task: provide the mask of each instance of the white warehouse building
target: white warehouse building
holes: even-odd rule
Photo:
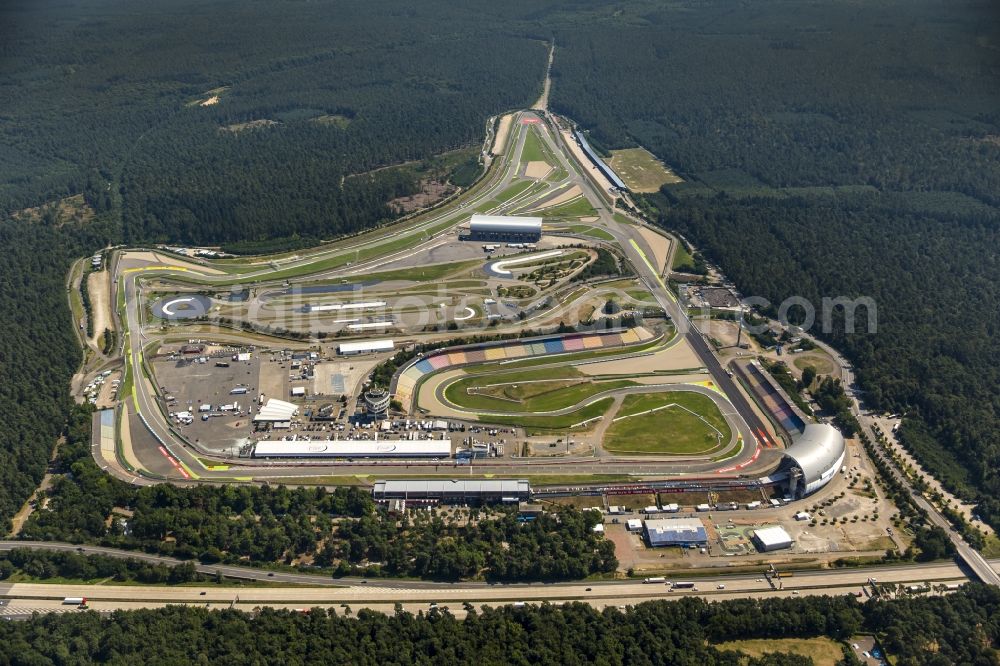
[[[517,241],[537,242],[541,238],[542,228],[542,217],[493,216],[476,214],[471,217],[470,230],[473,239],[482,240]]]
[[[758,549],[762,552],[768,552],[783,549],[790,548],[793,543],[791,536],[780,526],[771,526],[755,530],[752,536],[752,540]]]

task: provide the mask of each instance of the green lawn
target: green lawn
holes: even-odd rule
[[[683,267],[694,267],[694,259],[685,247],[684,244],[678,240],[671,242],[675,249],[674,248],[673,260],[671,266],[671,270],[677,270]]]
[[[583,217],[596,216],[597,212],[585,197],[581,196],[557,206],[539,211],[544,218],[565,217]]]
[[[546,378],[526,383],[522,380],[510,379],[504,376],[491,375],[465,378],[448,386],[444,396],[452,403],[464,409],[493,412],[522,413],[533,413],[555,411],[576,405],[601,392],[634,385],[631,380],[595,381],[579,378],[551,379],[552,372],[545,372]],[[470,389],[478,391],[469,394]],[[573,423],[582,419],[572,419]]]
[[[613,399],[609,397],[599,400],[572,413],[560,416],[513,416],[501,417],[491,416],[483,420],[500,425],[520,426],[525,428],[529,435],[537,433],[543,434],[552,430],[565,430],[578,423],[603,415],[612,405]]]
[[[530,128],[526,134],[520,162],[525,163],[533,161],[541,161],[550,162],[542,144],[542,140],[535,129]]]
[[[713,401],[700,394],[692,392],[670,392],[664,393],[626,396],[615,418],[630,416],[613,423],[605,433],[604,449],[617,453],[647,453],[687,455],[691,454],[708,453],[729,442],[732,430]],[[662,408],[655,412],[643,414],[648,409]],[[721,442],[713,427],[722,433]]]
[[[825,637],[803,639],[755,639],[730,641],[713,645],[717,650],[727,650],[740,652],[748,656],[759,658],[765,655],[779,652],[800,655],[811,659],[814,666],[834,666],[840,662],[843,657],[841,643]]]

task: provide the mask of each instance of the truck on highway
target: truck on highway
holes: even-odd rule
[[[648,584],[665,583],[666,581],[664,577],[648,577],[643,580],[643,583]]]
[[[75,605],[82,608],[86,607],[86,597],[66,597],[62,602],[63,605]]]
[[[691,589],[696,585],[692,582],[674,582],[671,586],[672,589]]]

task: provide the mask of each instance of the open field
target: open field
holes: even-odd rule
[[[542,434],[554,430],[567,430],[584,422],[601,416],[606,413],[613,403],[613,398],[608,397],[593,402],[574,412],[558,416],[491,416],[483,420],[500,425],[522,426],[529,435],[536,434]]]
[[[568,217],[575,218],[596,216],[597,212],[585,197],[581,196],[565,203],[538,211],[546,218],[563,217]]]
[[[544,162],[551,165],[552,160],[543,146],[541,139],[536,130],[532,129],[526,133],[521,158],[521,163],[540,162]]]
[[[110,273],[107,269],[102,271],[92,272],[87,276],[87,287],[89,295],[93,320],[93,335],[90,340],[92,345],[99,350],[103,347],[103,335],[105,330],[110,327],[111,315],[109,303],[110,281]]]
[[[794,357],[793,363],[796,368],[803,370],[807,367],[812,366],[819,375],[828,375],[833,373],[836,369],[834,363],[827,357],[823,355],[805,353]]]
[[[464,378],[448,386],[445,391],[446,400],[460,407],[472,410],[519,413],[530,412],[548,412],[564,409],[580,403],[590,397],[603,392],[634,385],[631,380],[595,381],[573,375],[562,378],[553,378],[557,368],[512,375],[490,375]]]
[[[625,397],[613,423],[605,433],[604,449],[619,453],[655,453],[684,455],[710,452],[719,446],[728,443],[731,436],[731,429],[714,403],[706,397],[692,392],[673,392],[664,394],[630,395]],[[653,409],[658,411],[643,413]]]
[[[682,242],[676,242],[673,254],[673,259],[671,263],[671,270],[680,270],[686,267],[694,267],[694,259],[693,257]]]
[[[730,641],[714,645],[717,649],[738,651],[751,657],[759,658],[765,655],[780,652],[797,654],[811,659],[816,666],[836,666],[843,657],[841,644],[831,639],[824,637],[804,639],[758,639]]]
[[[684,182],[667,168],[652,154],[644,148],[639,147],[612,151],[612,156],[608,163],[612,168],[624,181],[632,191],[640,193],[649,193],[658,192],[662,185]]]

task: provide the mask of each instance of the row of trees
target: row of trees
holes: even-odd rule
[[[873,601],[860,605],[852,598],[815,596],[797,599],[738,600],[709,603],[697,598],[643,603],[623,610],[613,608],[599,611],[583,603],[470,610],[462,621],[439,609],[415,615],[398,609],[393,616],[361,610],[355,618],[317,609],[307,614],[263,609],[253,614],[179,606],[155,610],[119,611],[108,617],[86,613],[39,616],[24,622],[0,623],[0,654],[16,656],[16,663],[113,663],[151,659],[159,662],[222,664],[272,662],[278,654],[283,663],[352,664],[464,664],[471,663],[517,665],[605,663],[610,664],[675,664],[679,666],[808,666],[812,658],[779,652],[753,657],[717,647],[724,640],[828,637],[844,641],[859,632],[876,633],[898,665],[996,664],[1000,632],[1000,591],[976,585],[946,596]],[[839,664],[858,664],[850,650],[845,648],[842,660],[830,655]]]
[[[483,577],[499,580],[580,579],[592,574],[613,572],[617,567],[613,544],[590,531],[601,515],[568,509],[521,524],[513,509],[474,513],[467,521],[456,515],[424,514],[398,516],[376,509],[367,488],[341,487],[336,489],[241,486],[179,488],[166,484],[137,488],[106,475],[90,457],[90,410],[82,405],[74,410],[66,440],[56,464],[60,474],[50,492],[46,509],[34,512],[19,535],[25,539],[60,540],[146,551],[205,562],[278,564],[304,560],[336,573],[420,577],[452,580]]]
[[[8,552],[0,562],[0,580],[8,580],[15,574],[41,580],[63,578],[83,581],[112,579],[117,582],[135,581],[150,584],[177,584],[208,580],[196,571],[193,563],[189,562],[171,566],[146,562],[136,559],[117,558],[96,554],[82,554],[73,552],[15,549]]]

